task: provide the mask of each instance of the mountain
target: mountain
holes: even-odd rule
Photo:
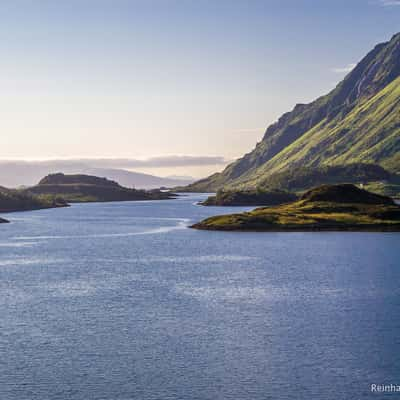
[[[265,182],[275,173],[306,167],[310,168],[357,163],[369,163],[378,164],[393,173],[400,173],[400,32],[388,42],[379,44],[363,58],[351,72],[329,93],[308,104],[297,104],[293,110],[281,116],[278,121],[267,128],[263,138],[252,151],[228,166],[221,172],[187,186],[187,191],[215,191],[222,187],[227,188],[253,188]]]
[[[172,194],[163,192],[156,190],[149,191],[132,189],[121,186],[117,182],[95,176],[85,175],[67,175],[60,173],[49,175],[42,179],[38,185],[25,189],[20,192],[28,195],[53,196],[61,197],[69,202],[96,202],[119,201],[152,200],[161,200],[173,198]]]
[[[350,184],[343,184],[339,185],[325,185],[313,189],[305,193],[298,201],[278,206],[258,208],[250,212],[224,215],[210,217],[192,226],[191,228],[207,230],[242,231],[400,231],[400,206],[395,204],[392,198],[371,193]]]
[[[189,184],[195,180],[189,177],[184,179],[176,178],[165,178],[147,174],[135,172],[117,168],[108,168],[94,167],[86,162],[81,162],[78,160],[55,160],[51,161],[0,161],[0,184],[9,187],[31,186],[36,185],[42,177],[52,173],[62,172],[66,174],[83,174],[101,176],[117,181],[122,186],[146,189],[152,189],[162,187],[172,187]]]

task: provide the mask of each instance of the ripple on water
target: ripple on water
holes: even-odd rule
[[[112,238],[125,237],[147,235],[167,233],[173,231],[177,230],[186,229],[189,223],[190,219],[182,218],[171,219],[169,220],[174,220],[178,221],[176,225],[170,226],[162,226],[152,229],[148,229],[140,231],[130,232],[122,232],[98,234],[74,235],[53,235],[31,236],[16,236],[12,239],[17,240],[42,240],[65,239],[85,239],[108,238]]]
[[[67,261],[64,259],[60,259],[48,257],[12,257],[14,258],[9,258],[1,260],[0,261],[0,267],[11,266],[15,266],[36,265],[40,265],[59,264],[64,263]]]
[[[185,284],[176,285],[175,289],[178,294],[184,294],[182,295],[193,297],[199,300],[213,302],[228,301],[251,302],[251,303],[263,301],[269,296],[268,292],[264,287],[236,286],[225,286],[221,287],[209,286],[197,287]]]
[[[32,247],[37,245],[41,242],[36,242],[32,241],[28,242],[22,242],[16,241],[18,242],[0,242],[0,248],[15,248]]]

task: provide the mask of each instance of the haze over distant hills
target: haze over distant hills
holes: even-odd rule
[[[116,182],[105,178],[94,176],[79,174],[70,174],[56,173],[45,177],[36,185],[23,190],[18,190],[20,192],[35,196],[50,196],[53,198],[61,198],[68,202],[101,202],[124,201],[151,200],[166,200],[174,197],[174,195],[167,191],[155,190],[140,190],[132,188],[127,188],[122,186]]]
[[[270,186],[271,181],[276,182],[275,175],[303,171],[303,175],[313,174],[315,169],[340,166],[358,165],[360,169],[369,164],[376,164],[395,174],[400,173],[400,33],[396,33],[390,41],[376,45],[331,92],[308,104],[297,104],[293,110],[281,116],[278,121],[268,127],[263,138],[252,151],[229,165],[222,171],[188,186],[187,191],[215,191],[221,188],[238,189]]]
[[[68,174],[84,174],[104,177],[117,182],[121,185],[127,187],[132,187],[144,189],[150,189],[162,187],[172,187],[182,185],[187,185],[196,179],[189,177],[160,177],[148,174],[136,172],[120,168],[114,168],[109,165],[118,165],[117,160],[110,161],[96,160],[91,161],[87,160],[54,160],[52,161],[0,161],[0,185],[13,188],[21,186],[29,186],[36,185],[39,181],[44,176],[54,173],[61,172]],[[100,166],[105,163],[105,167]]]

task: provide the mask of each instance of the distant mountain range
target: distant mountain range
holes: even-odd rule
[[[379,44],[363,58],[349,74],[329,93],[308,104],[297,104],[292,111],[281,116],[278,121],[267,128],[264,136],[252,151],[229,165],[221,172],[187,186],[186,191],[215,191],[222,188],[233,189],[247,189],[273,186],[270,182],[277,182],[276,174],[288,174],[295,172],[304,176],[315,169],[336,166],[358,165],[358,170],[368,164],[377,164],[392,174],[400,173],[400,32],[388,42]]]
[[[172,187],[189,184],[193,182],[195,178],[187,177],[160,177],[148,174],[130,171],[126,169],[93,167],[89,164],[71,160],[55,160],[53,161],[0,161],[0,185],[7,187],[33,186],[37,184],[42,177],[51,174],[61,172],[67,174],[83,174],[104,177],[117,182],[123,186],[132,188],[151,189],[162,187]]]

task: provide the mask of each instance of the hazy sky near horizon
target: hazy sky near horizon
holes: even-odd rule
[[[0,159],[94,158],[148,158],[173,155],[216,156],[231,159],[250,151],[261,138],[266,127],[299,102],[308,102],[332,89],[351,67],[379,42],[386,41],[400,29],[400,0],[338,0],[314,1],[308,0],[244,1],[106,0],[9,0],[0,3],[0,49],[1,53],[0,96]],[[159,169],[162,174],[178,172],[195,175],[206,174],[217,167],[212,165]]]

